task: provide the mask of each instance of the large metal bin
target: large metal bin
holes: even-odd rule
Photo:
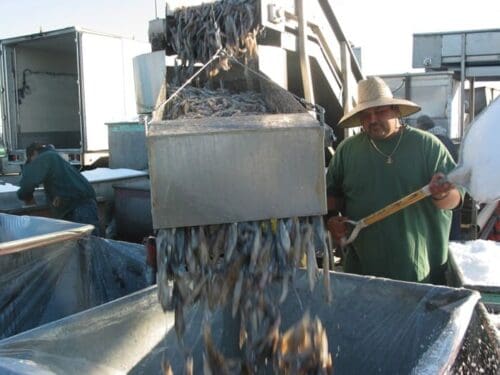
[[[25,215],[33,215],[49,217],[51,216],[50,208],[48,203],[46,197],[45,193],[43,189],[37,189],[34,193],[35,205],[25,205],[23,201],[19,200],[16,193],[17,189],[14,191],[8,191],[0,192],[0,213],[8,214]]]
[[[440,69],[444,67],[454,67],[459,68],[463,57],[466,65],[465,76],[486,80],[497,77],[500,73],[500,63],[498,57],[500,53],[500,29],[487,29],[483,30],[472,30],[434,33],[421,33],[413,35],[413,68]]]
[[[124,121],[107,123],[108,129],[109,159],[109,168],[125,168],[139,170],[143,170],[148,169],[148,160],[144,124],[137,120],[132,121]]]
[[[155,229],[162,228],[191,226],[298,216],[312,216],[326,213],[326,201],[324,163],[324,130],[314,118],[307,113],[253,115],[234,117],[214,117],[203,119],[187,119],[155,122],[151,124],[147,134],[150,172],[153,225]]]
[[[450,242],[450,264],[449,283],[455,286],[462,287],[478,291],[481,295],[482,301],[489,310],[500,313],[500,243],[494,241],[478,240],[460,243],[456,242]]]
[[[406,120],[410,125],[415,125],[418,117],[425,114],[431,117],[437,126],[440,126],[447,130],[448,136],[454,139],[458,137],[460,113],[460,92],[459,88],[460,82],[454,78],[453,72],[427,72],[425,73],[411,73],[382,75],[381,77],[387,84],[393,93],[394,97],[412,100],[421,106],[422,110],[408,117]]]
[[[82,174],[92,185],[98,197],[103,197],[107,202],[112,202],[114,198],[113,184],[123,182],[127,182],[147,179],[148,175],[147,171],[136,170],[125,168],[97,168],[92,170],[83,171]]]
[[[330,274],[334,295],[330,306],[324,302],[322,286],[318,284],[313,294],[309,292],[306,273],[300,270],[295,287],[281,307],[282,315],[281,331],[286,329],[299,320],[306,310],[320,318],[327,331],[330,350],[334,359],[334,374],[365,374],[369,373],[388,374],[442,374],[458,368],[467,371],[482,369],[492,374],[498,364],[494,344],[481,327],[484,322],[476,307],[478,293],[471,291],[335,273]],[[177,375],[182,373],[185,353],[180,350],[176,338],[173,313],[164,314],[157,300],[157,291],[155,287],[134,294],[113,302],[0,342],[0,369],[16,374],[24,374],[41,370],[61,373],[86,374],[90,373],[111,374],[119,373],[138,374],[160,373],[162,361],[168,359]],[[194,359],[194,373],[202,373],[202,351],[201,324],[203,312],[196,304],[188,313],[185,340],[186,348],[192,351]],[[219,311],[212,316],[212,333],[216,344],[227,350],[222,341],[225,314]],[[471,362],[466,359],[481,354],[491,359],[486,368],[481,361]],[[471,346],[478,353],[472,353],[462,344],[464,337],[467,342],[482,340],[480,344]],[[239,333],[224,331],[225,336]]]
[[[151,210],[150,181],[147,179],[144,180],[118,183],[113,185],[115,200],[115,209],[116,233],[118,238],[128,241],[137,242],[141,242],[144,238],[153,233]]]
[[[0,214],[0,338],[8,337],[96,306],[131,293],[149,285],[150,276],[146,265],[144,249],[139,245],[107,240],[89,235],[94,226],[37,217]]]
[[[117,183],[144,180],[148,178],[147,171],[124,168],[97,168],[95,169],[83,171],[82,175],[87,179],[94,189],[96,193],[98,203],[113,202],[114,199],[113,184]],[[42,216],[51,216],[49,205],[47,201],[43,187],[36,189],[34,193],[36,204],[27,206],[22,201],[18,199],[16,193],[18,186],[11,186],[10,188],[0,192],[0,212],[4,213],[20,215],[24,214]],[[21,176],[8,176],[8,180],[14,185],[19,184]]]
[[[148,114],[152,113],[156,105],[156,101],[166,74],[166,58],[164,50],[143,54],[137,56],[133,58],[134,81],[135,85],[136,106],[138,114]],[[155,21],[151,21],[150,24],[155,23]]]

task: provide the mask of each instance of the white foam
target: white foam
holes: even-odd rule
[[[500,112],[500,97],[497,97],[477,118],[471,125],[461,145],[459,167],[453,171],[448,175],[448,179],[453,182],[464,186],[475,200],[482,203],[492,202],[500,199],[500,128],[499,124]]]
[[[494,241],[478,240],[463,243],[455,242],[450,242],[449,248],[455,262],[463,277],[463,281],[464,285],[473,286],[489,286],[500,287],[500,243]]]
[[[149,174],[145,171],[142,171],[130,169],[122,168],[115,169],[105,168],[98,168],[91,170],[81,172],[87,180],[92,183],[111,180],[123,179],[135,177],[146,176]]]

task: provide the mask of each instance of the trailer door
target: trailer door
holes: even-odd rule
[[[15,98],[11,94],[15,92],[13,78],[9,82],[8,72],[13,71],[12,64],[13,57],[12,50],[8,48],[5,44],[0,43],[0,103],[2,138],[8,148],[12,148],[15,140],[12,136],[15,136],[15,126],[12,126],[11,119],[12,113],[15,113],[15,107],[12,107],[16,102],[8,98]]]
[[[133,80],[132,58],[137,55],[149,51],[149,43],[126,40],[121,38],[85,32],[80,32],[79,37],[80,43],[80,60],[82,107],[83,126],[82,133],[84,152],[104,151],[108,149],[108,137],[106,123],[124,120],[135,115],[135,102]]]

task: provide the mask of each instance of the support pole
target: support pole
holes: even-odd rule
[[[466,34],[462,32],[461,37],[461,77],[460,86],[461,90],[460,101],[460,130],[459,134],[460,136],[460,140],[464,139],[463,138],[465,127],[464,120],[465,110],[464,105],[465,107],[465,70],[466,48]]]
[[[307,35],[306,31],[307,25],[305,14],[304,5],[304,0],[295,0],[296,13],[298,20],[298,49],[300,64],[301,73],[304,93],[304,98],[307,102],[315,104],[312,82],[309,58],[306,47],[307,47]]]

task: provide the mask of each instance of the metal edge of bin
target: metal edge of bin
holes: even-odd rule
[[[97,335],[104,335],[103,339],[109,340],[109,333],[104,332],[96,333],[102,328],[110,327],[119,328],[119,319],[124,317],[131,316],[139,310],[143,310],[144,314],[133,319],[149,320],[154,317],[161,317],[166,319],[157,319],[156,324],[160,321],[163,328],[169,331],[174,326],[174,314],[171,312],[164,314],[157,300],[157,284],[100,306],[84,311],[5,339],[0,342],[0,350],[7,350],[19,348],[19,343],[34,341],[28,345],[34,345],[38,342],[44,341],[55,342],[60,338],[64,338],[69,332],[73,336],[83,333],[90,333],[89,329]],[[433,346],[423,353],[417,364],[417,368],[411,373],[426,374],[445,373],[457,359],[455,355],[461,350],[462,340],[469,325],[468,320],[475,308],[480,295],[476,292],[462,289],[461,295],[468,298],[466,309],[460,309],[458,320],[453,319],[453,325],[448,324]],[[165,330],[155,329],[150,339],[154,338],[154,342],[146,347],[142,346],[138,349],[141,353],[136,352],[124,361],[132,363],[136,358],[145,358],[145,354],[158,354],[157,345],[165,334]],[[446,337],[450,330],[456,332],[454,336],[455,345],[451,345]],[[459,298],[456,302],[462,307],[463,298]],[[444,302],[453,310],[453,304],[448,305],[449,300]],[[420,285],[417,288],[425,288],[430,286]],[[137,338],[145,340],[145,337],[137,336]],[[94,340],[99,340],[93,333]],[[433,361],[431,368],[428,361]],[[425,299],[426,293],[420,295]],[[461,330],[457,332],[457,324]],[[105,318],[101,317],[104,311]],[[329,272],[332,277],[334,272]],[[119,336],[123,332],[117,332]],[[320,289],[316,290],[321,294]],[[114,317],[111,322],[110,317]],[[94,349],[89,349],[91,353]],[[105,366],[110,364],[105,362]]]
[[[58,328],[67,326],[76,331],[78,327],[83,327],[87,326],[89,322],[95,321],[99,318],[103,311],[106,311],[108,316],[115,316],[116,320],[125,315],[130,314],[130,309],[127,309],[128,305],[137,307],[137,304],[144,306],[145,311],[151,311],[155,308],[161,309],[157,298],[157,286],[153,285],[146,288],[121,297],[103,304],[70,315],[9,337],[0,340],[0,347],[7,345],[12,341],[17,342],[18,340],[39,339],[40,332],[45,333],[56,327]],[[67,333],[69,329],[59,329],[53,331],[54,336]],[[106,324],[104,320],[99,319],[99,322]],[[170,321],[165,324],[170,327]],[[83,315],[86,319],[82,320]]]
[[[80,238],[94,230],[94,225],[84,225],[77,228],[50,233],[31,237],[23,239],[0,243],[0,255],[4,255],[18,252],[52,244],[62,241]]]
[[[459,283],[459,286],[464,288],[469,289],[475,290],[481,293],[487,293],[500,294],[500,286],[489,286],[483,285],[467,284],[464,280],[464,276],[462,272],[458,266],[455,260],[452,252],[449,252],[449,265],[451,269],[455,274],[458,279],[459,280],[455,280]]]
[[[123,317],[133,315],[139,307],[144,314],[136,318],[142,321],[155,320],[160,323],[162,329],[150,330],[148,337],[132,337],[133,341],[140,340],[144,345],[134,345],[135,351],[125,358],[120,359],[120,365],[133,367],[133,364],[151,353],[158,344],[162,341],[166,331],[174,327],[174,314],[170,312],[164,314],[158,302],[156,284],[106,303],[65,317],[6,338],[0,341],[0,352],[17,348],[19,344],[28,342],[31,351],[31,343],[39,341],[52,342],[57,350],[57,340],[67,337],[69,331],[74,335],[80,335],[85,332],[92,333],[91,337],[98,341],[116,340],[109,334],[99,339],[102,329],[113,327],[113,322],[120,322]],[[101,368],[109,368],[107,363],[103,362]],[[127,341],[131,338],[127,332]],[[90,352],[95,350],[89,347]],[[33,373],[23,371],[20,373]],[[108,320],[111,316],[113,321]]]
[[[476,308],[475,312],[479,317],[484,328],[485,334],[487,335],[491,342],[495,342],[495,338],[498,344],[495,348],[498,360],[500,361],[500,330],[497,330],[488,310],[486,305],[482,303],[479,303]]]
[[[418,362],[412,374],[446,374],[448,370],[452,367],[462,347],[462,342],[465,337],[469,324],[470,318],[479,302],[480,294],[476,291],[472,291],[471,297],[466,303],[467,311],[462,311],[460,315],[455,314],[455,318],[460,318],[453,321],[448,324],[448,329],[443,331],[440,336],[424,354]],[[460,339],[454,341],[445,334],[447,330],[454,329]],[[443,362],[442,358],[447,358],[447,362]]]

